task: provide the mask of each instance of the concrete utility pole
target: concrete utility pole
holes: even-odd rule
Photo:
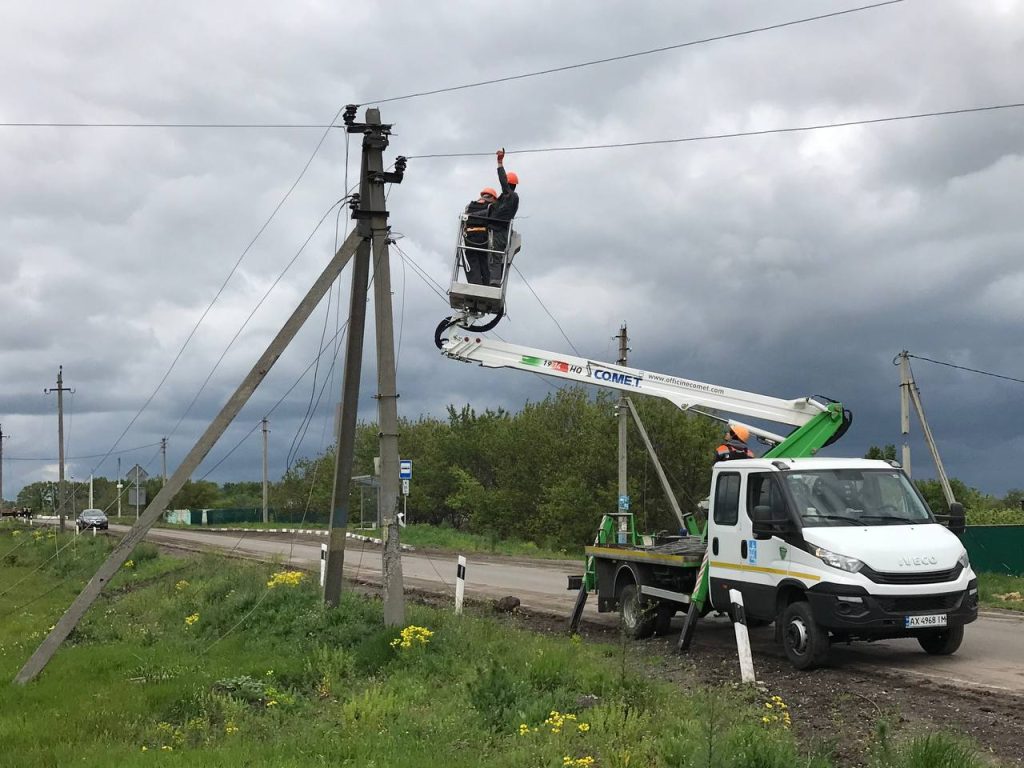
[[[909,440],[910,418],[910,399],[911,379],[908,353],[905,349],[898,356],[900,371],[900,406],[902,442],[901,463],[904,470],[908,477],[912,477],[911,466],[911,460]]]
[[[263,523],[269,523],[268,502],[268,420],[265,416],[262,420],[263,445],[262,466],[262,519]]]
[[[353,472],[356,423],[366,318],[370,257],[374,260],[375,301],[378,365],[378,408],[380,432],[381,469],[380,506],[384,513],[384,619],[386,625],[393,626],[404,622],[404,602],[397,519],[398,474],[397,417],[390,269],[387,246],[389,229],[384,190],[384,183],[401,183],[406,160],[397,157],[394,172],[383,172],[383,153],[388,145],[391,125],[380,123],[379,109],[367,109],[365,123],[355,123],[356,106],[346,107],[344,119],[348,133],[363,133],[362,157],[359,200],[354,215],[359,246],[354,263],[340,412],[337,426],[335,470],[330,533],[323,600],[327,606],[337,606],[341,597],[346,535],[349,516],[349,493]]]
[[[10,435],[5,435],[2,430],[2,425],[0,425],[0,508],[1,510],[4,504],[3,487],[3,442],[5,439],[9,439]]]
[[[166,483],[168,478],[167,471],[167,447],[168,437],[162,437],[160,443],[160,448],[162,460],[162,475],[163,483]]]
[[[63,387],[62,366],[58,366],[57,387],[44,389],[44,394],[57,392],[58,412],[58,444],[59,478],[58,488],[59,504],[59,528],[62,533],[66,527],[66,515],[65,511],[66,497],[64,444],[63,411],[63,392],[68,391],[73,393],[72,388]]]
[[[43,669],[100,594],[105,585],[117,572],[165,509],[167,504],[182,487],[252,395],[327,292],[355,251],[360,238],[354,234],[347,238],[261,356],[169,479],[146,508],[140,519],[122,539],[16,676],[15,683],[24,684],[35,678]]]
[[[618,509],[620,513],[628,511],[628,449],[627,440],[628,414],[627,399],[625,393],[620,393],[617,411],[618,419]],[[619,350],[618,364],[625,367],[628,361],[628,339],[626,323],[623,323],[618,334]],[[628,531],[628,520],[624,515],[618,518],[619,542],[624,544]]]
[[[121,500],[123,486],[121,468],[121,460],[118,456],[117,485],[116,483],[117,497],[117,515],[119,519],[122,513]]]

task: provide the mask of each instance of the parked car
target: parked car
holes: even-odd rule
[[[78,517],[76,523],[79,531],[86,530],[92,528],[103,530],[107,530],[109,525],[108,518],[102,510],[96,509],[85,509]]]

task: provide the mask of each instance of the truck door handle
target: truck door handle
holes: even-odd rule
[[[719,551],[719,541],[717,537],[712,538],[712,554],[717,556]]]
[[[747,542],[745,539],[741,541],[740,549],[741,559],[746,560],[748,552]]]

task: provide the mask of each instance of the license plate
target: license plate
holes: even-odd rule
[[[932,615],[927,615],[909,616],[905,617],[905,628],[942,627],[947,626],[947,618],[946,614],[934,614]]]

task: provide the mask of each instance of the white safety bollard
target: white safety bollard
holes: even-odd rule
[[[457,563],[455,603],[455,612],[458,616],[462,614],[465,587],[466,567],[467,562],[465,556],[459,555]]]
[[[742,594],[738,590],[730,589],[729,594],[732,605],[732,613],[736,638],[737,642],[742,682],[747,683],[756,683],[751,650],[746,623]]]
[[[321,544],[320,569],[320,585],[322,589],[325,584],[325,578],[328,546],[325,542]]]

